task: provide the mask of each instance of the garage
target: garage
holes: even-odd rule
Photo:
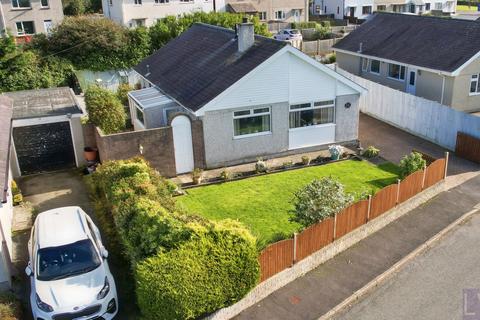
[[[12,145],[12,165],[14,176],[27,175],[60,170],[79,166],[84,164],[83,153],[84,142],[81,121],[82,111],[77,102],[73,93],[70,88],[52,88],[44,89],[14,92],[4,94],[13,100]]]

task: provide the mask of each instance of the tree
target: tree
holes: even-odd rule
[[[110,134],[118,132],[125,128],[126,116],[124,108],[120,101],[114,93],[106,89],[104,89],[96,85],[93,85],[86,90],[85,95],[85,100],[89,121],[96,126],[98,126],[105,134]]]
[[[144,57],[150,53],[150,44],[148,34],[146,28],[139,28],[132,30],[123,27],[108,19],[91,16],[79,16],[77,17],[68,17],[59,25],[53,28],[52,33],[48,38],[41,40],[42,36],[33,41],[32,47],[40,51],[45,55],[55,55],[70,60],[76,69],[80,70],[85,69],[96,71],[117,70],[131,67],[139,63]]]
[[[297,222],[306,227],[321,221],[338,213],[353,201],[353,197],[350,195],[345,193],[343,184],[331,177],[324,177],[320,179],[316,179],[295,193],[294,210],[291,219],[292,221]]]
[[[404,156],[405,157],[401,159],[400,164],[400,169],[401,177],[403,178],[419,170],[423,170],[426,165],[426,160],[424,160],[421,154],[417,152],[413,152],[408,155]]]
[[[192,26],[192,24],[199,22],[234,29],[237,24],[241,23],[244,16],[239,14],[211,12],[209,13],[202,12],[197,12],[189,14],[185,14],[181,17],[169,16],[159,20],[149,30],[150,37],[153,50],[157,50],[169,41],[182,33]],[[255,33],[260,35],[271,36],[266,25],[261,23],[257,17],[253,17],[251,21],[254,25]]]

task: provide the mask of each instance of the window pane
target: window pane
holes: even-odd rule
[[[234,116],[241,116],[248,115],[250,114],[250,110],[241,110],[243,111],[238,111],[234,112]]]
[[[260,109],[255,109],[254,112],[254,114],[264,113],[268,113],[269,112],[269,108],[258,108]]]
[[[480,81],[477,80],[477,91],[475,92],[480,93]]]
[[[26,21],[28,22],[23,22],[23,26],[25,34],[29,34],[30,35],[35,33],[34,29],[34,25],[33,21]]]
[[[41,0],[41,6],[46,7],[48,7],[49,6],[48,1],[49,0]]]
[[[290,114],[290,128],[296,128],[309,126],[330,123],[334,123],[334,107],[330,107],[328,108],[324,108],[307,110],[292,112]]]
[[[136,116],[139,121],[144,125],[144,115],[142,111],[138,108],[136,108]]]
[[[261,116],[255,116],[237,119],[234,119],[234,135],[236,136],[259,133],[264,132],[270,132],[270,115],[263,115]]]
[[[17,0],[13,2],[18,2],[18,7],[24,8],[28,8],[32,5],[30,5],[30,0]]]
[[[376,60],[371,60],[370,69],[370,71],[376,73],[380,73],[380,61]]]
[[[471,81],[471,85],[470,90],[471,93],[475,93],[476,92],[477,84],[478,81]]]
[[[403,65],[400,69],[400,79],[404,80],[405,78],[405,68]]]
[[[314,106],[320,106],[333,105],[334,103],[334,101],[332,100],[328,100],[326,101],[320,101],[314,102]]]
[[[395,64],[389,64],[389,77],[397,79],[400,79],[400,66]]]
[[[301,109],[306,108],[310,108],[311,106],[311,104],[309,103],[305,103],[303,104],[291,105],[290,108],[290,110]]]
[[[17,30],[17,34],[19,35],[24,34],[23,27],[21,22],[17,22],[16,24]]]

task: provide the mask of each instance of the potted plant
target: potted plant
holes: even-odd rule
[[[232,178],[231,172],[226,169],[223,169],[220,174],[220,179],[224,180],[225,181],[226,181]]]
[[[195,168],[192,173],[192,177],[193,183],[197,185],[201,183],[202,182],[202,178],[203,170],[199,168]]]
[[[328,149],[330,153],[332,161],[333,160],[339,160],[341,155],[342,155],[343,151],[343,147],[339,145],[330,145]]]
[[[97,155],[98,149],[94,147],[85,147],[84,150],[84,156],[87,161],[94,161],[97,159]]]

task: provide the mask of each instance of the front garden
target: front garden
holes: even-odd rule
[[[187,195],[176,198],[179,205],[187,210],[209,219],[217,221],[228,218],[238,220],[244,224],[257,237],[258,247],[261,248],[268,244],[290,236],[302,227],[297,223],[290,221],[291,212],[294,207],[293,200],[295,192],[315,179],[328,176],[336,177],[345,187],[345,192],[354,194],[357,199],[368,193],[372,194],[384,187],[396,182],[400,171],[396,165],[389,163],[385,163],[377,166],[365,161],[353,160],[348,160],[325,165],[315,166],[255,177],[247,179],[188,189]]]

